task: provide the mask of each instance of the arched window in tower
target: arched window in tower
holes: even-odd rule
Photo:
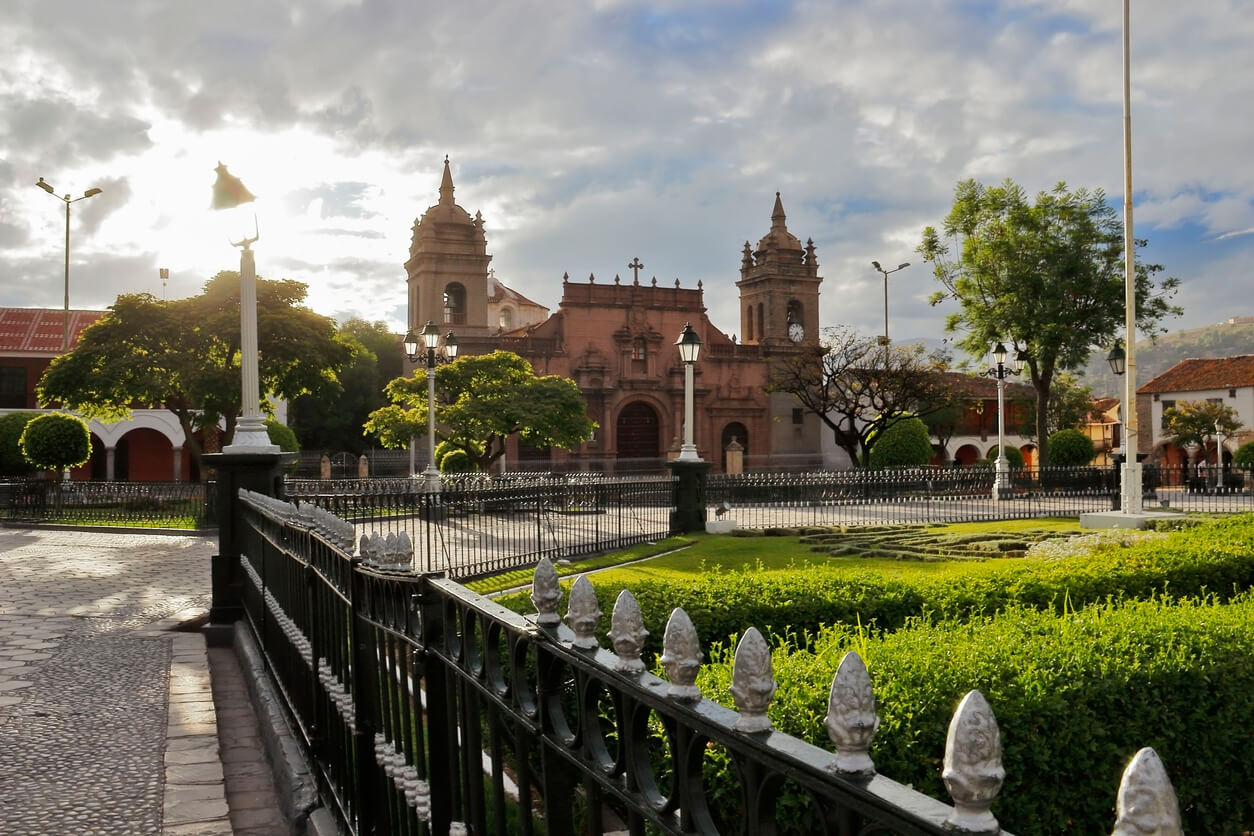
[[[767,337],[767,332],[764,316],[764,304],[759,302],[757,313],[758,335],[759,342],[763,340]]]
[[[512,330],[513,326],[513,311],[509,308],[501,308],[499,315],[499,325],[502,330],[507,331]]]
[[[787,309],[787,323],[790,325],[794,323],[800,324],[804,326],[804,306],[797,300],[793,299],[788,302]]]
[[[457,282],[453,282],[446,285],[443,295],[444,309],[444,322],[450,324],[466,324],[466,292],[464,286]]]
[[[747,308],[745,325],[746,331],[746,342],[751,342],[755,339],[754,335],[753,314],[753,307],[751,303]]]

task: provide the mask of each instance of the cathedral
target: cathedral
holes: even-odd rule
[[[786,394],[766,392],[772,359],[818,342],[820,274],[812,240],[803,245],[787,228],[782,201],[777,192],[768,231],[753,248],[746,240],[741,257],[739,288],[742,339],[738,341],[708,320],[701,281],[693,289],[642,278],[639,258],[629,262],[630,279],[576,281],[563,275],[561,300],[555,313],[505,286],[491,268],[482,215],[472,215],[455,203],[452,175],[446,158],[438,201],[416,220],[407,263],[408,327],[417,334],[430,321],[456,335],[460,354],[481,354],[502,348],[527,358],[539,375],[556,374],[575,380],[584,397],[589,415],[600,425],[594,438],[574,450],[531,449],[511,438],[504,467],[508,470],[592,470],[621,473],[658,471],[678,453],[683,436],[684,370],[675,342],[689,322],[703,343],[695,369],[694,440],[701,458],[712,463],[715,470],[802,470],[821,466],[820,422]]]

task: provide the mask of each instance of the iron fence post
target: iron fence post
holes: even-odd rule
[[[704,531],[706,519],[706,488],[708,476],[712,463],[700,460],[694,461],[674,460],[666,464],[676,478],[673,499],[674,507],[671,516],[671,533],[686,533],[694,531]]]

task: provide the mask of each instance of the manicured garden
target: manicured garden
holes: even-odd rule
[[[1007,778],[994,811],[1006,829],[1022,835],[1110,832],[1119,777],[1128,759],[1142,746],[1153,746],[1166,764],[1178,794],[1186,833],[1240,833],[1254,826],[1254,798],[1249,791],[1250,730],[1254,719],[1254,515],[1240,515],[1158,533],[1092,535],[1070,521],[793,532],[774,537],[696,537],[677,544],[680,550],[589,574],[607,616],[620,589],[631,588],[645,615],[652,653],[657,653],[671,608],[682,607],[690,614],[711,660],[698,680],[706,696],[730,707],[731,652],[741,630],[754,625],[770,638],[779,688],[769,715],[778,729],[830,749],[823,726],[832,674],[846,650],[855,649],[865,658],[874,683],[882,724],[871,753],[880,772],[938,798],[947,798],[939,775],[948,721],[961,696],[974,687],[984,692],[1000,722]],[[525,591],[504,595],[499,601],[522,612],[533,611]]]

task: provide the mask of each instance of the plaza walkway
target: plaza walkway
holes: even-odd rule
[[[201,634],[176,630],[204,616],[210,602],[209,564],[216,540],[202,537],[0,528],[0,833],[9,836],[80,835],[257,836],[286,833],[237,663],[230,649],[207,650]]]

